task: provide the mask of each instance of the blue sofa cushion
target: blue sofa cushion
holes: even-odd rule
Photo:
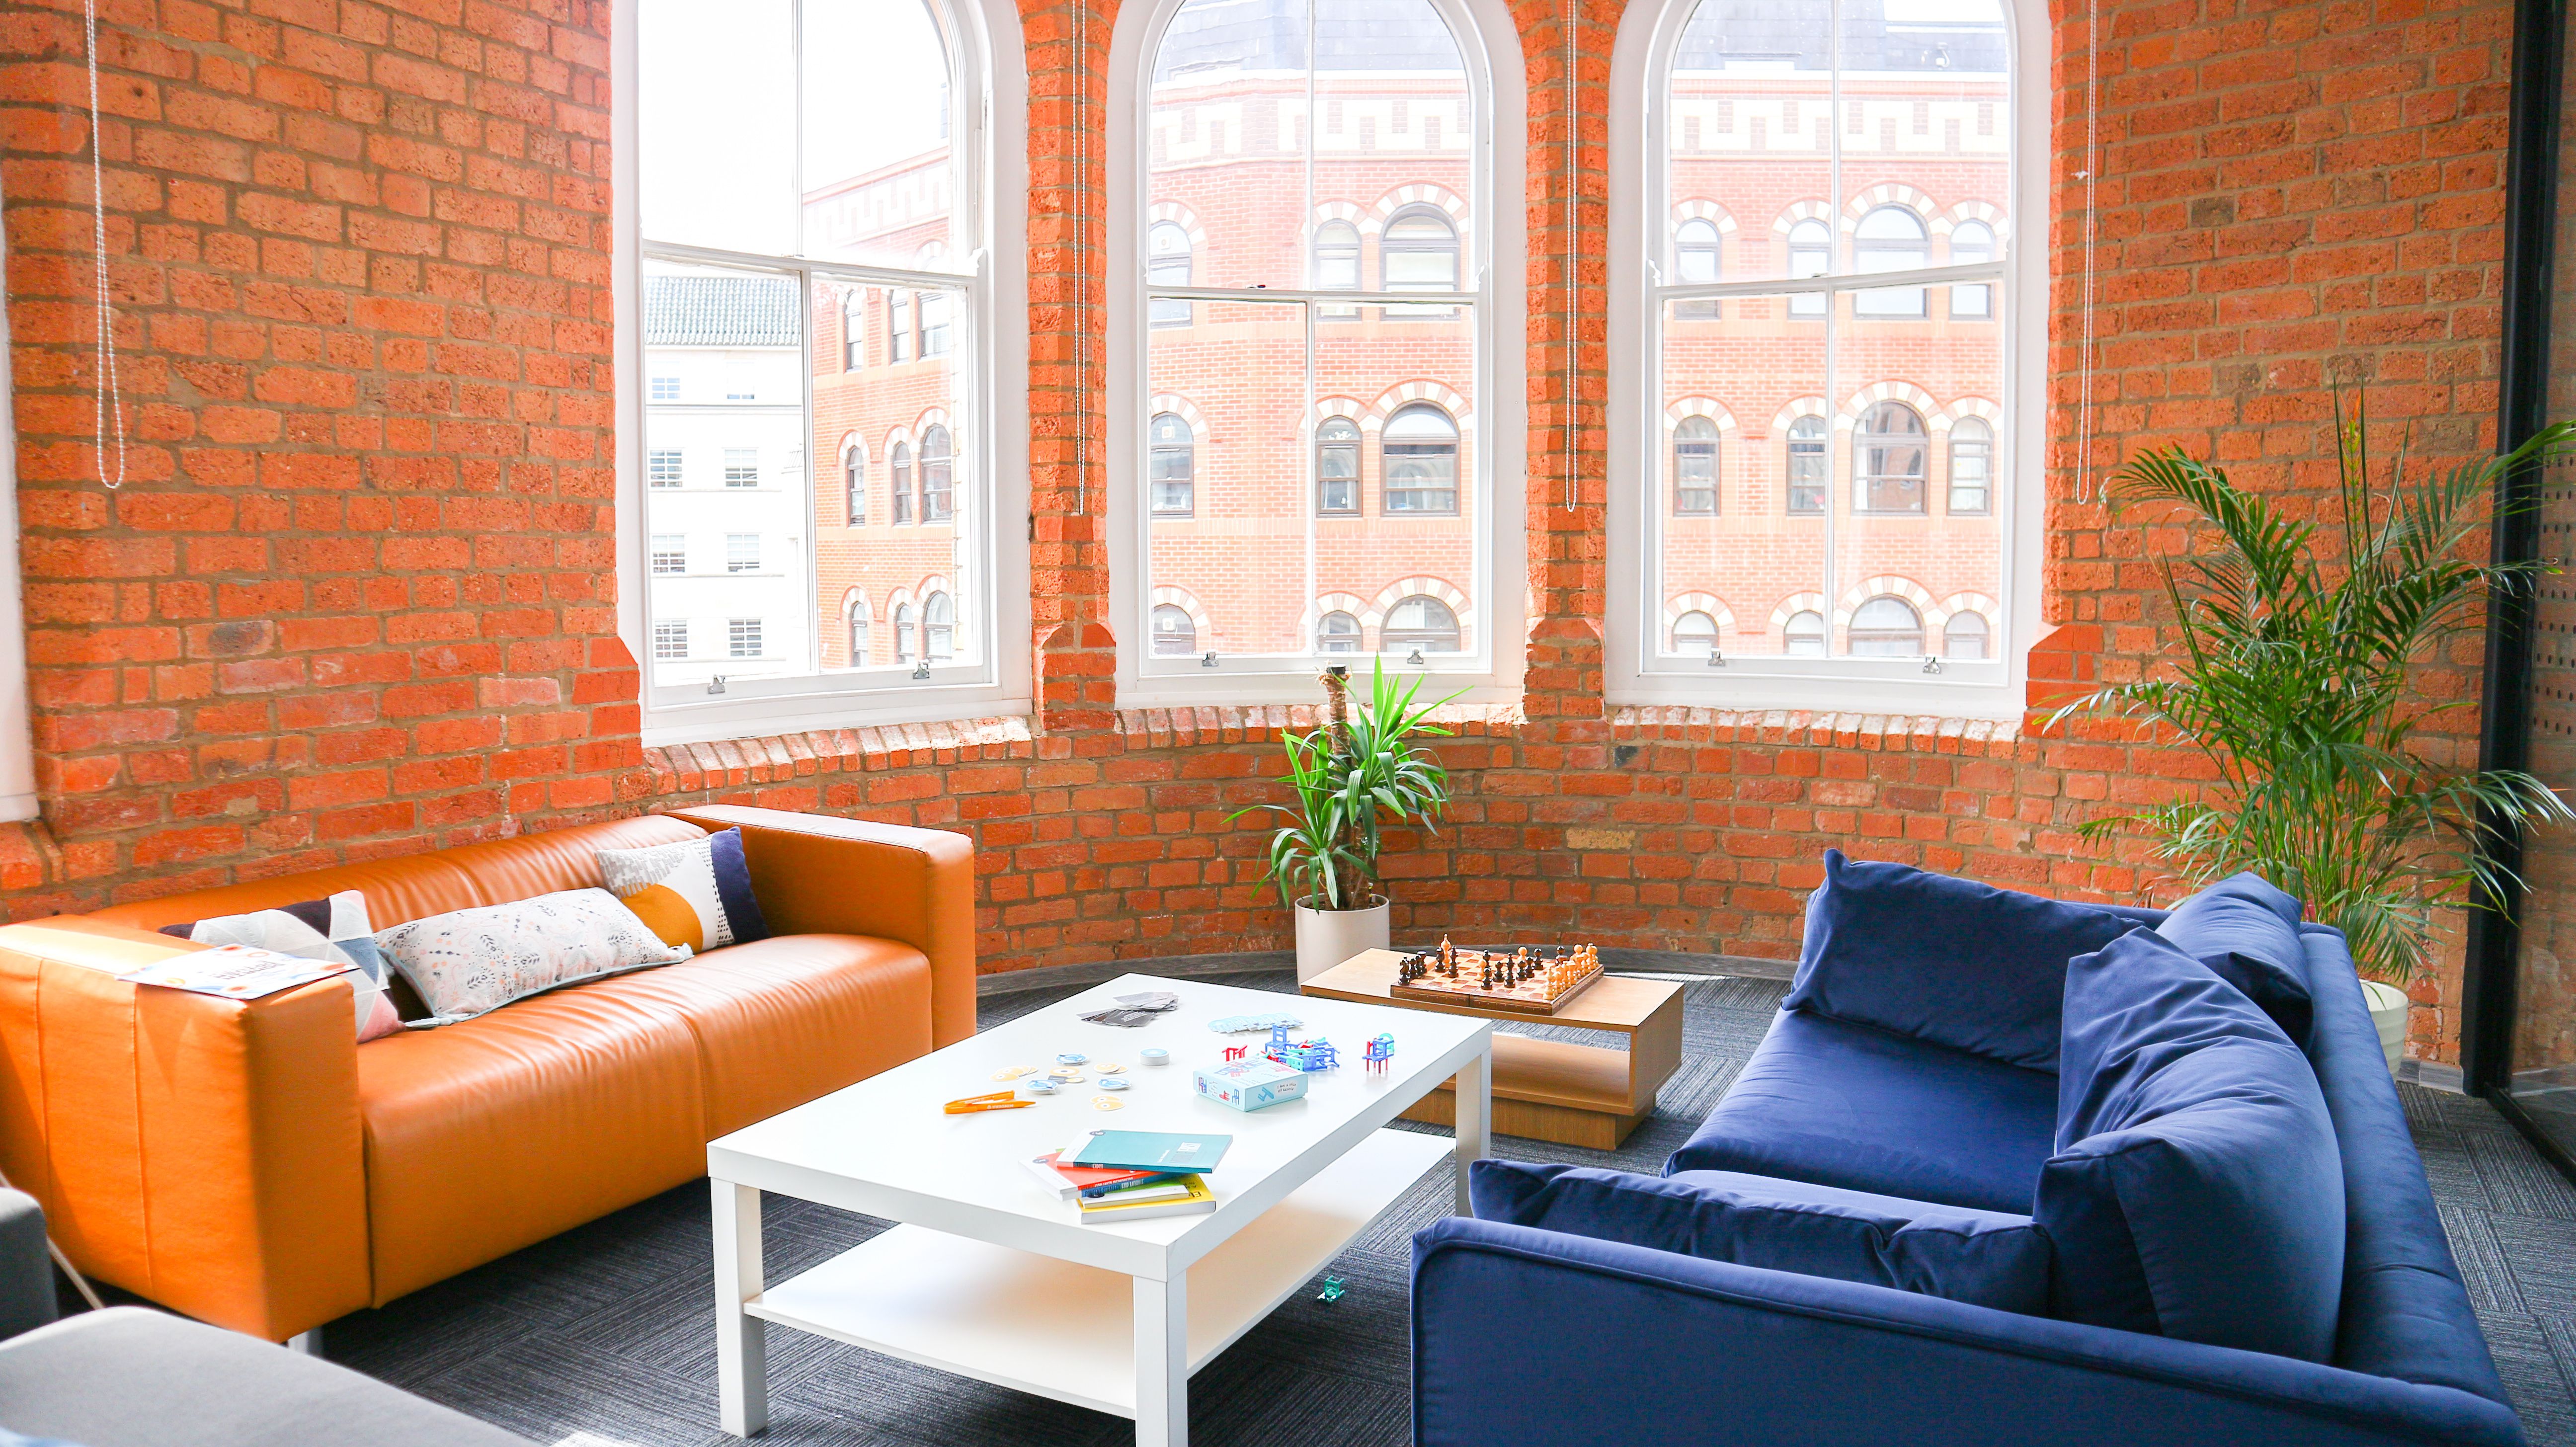
[[[2033,1215],[2056,1247],[2053,1313],[2092,1324],[2319,1361],[2333,1359],[2345,1245],[2343,1178],[2333,1124],[2309,1061],[2259,1009],[2164,937],[2144,929],[2069,962],[2057,1153],[2041,1170]]]
[[[2155,929],[2258,1005],[2296,1045],[2306,1048],[2310,1041],[2313,1007],[2299,931],[2302,903],[2249,870],[2224,879],[2181,902]]]
[[[2101,948],[2136,925],[2112,914],[1894,864],[1857,862],[1828,849],[1825,881],[1810,898],[1800,964],[1783,1008],[1864,1024],[2029,1069],[2056,1070],[2066,960]]]
[[[2058,1082],[2055,1076],[1818,1015],[1782,1012],[1717,1108],[1665,1165],[1666,1174],[1691,1170],[1735,1171],[1990,1211],[2028,1213],[2042,1166],[2052,1152]]]
[[[1661,1178],[1590,1167],[1527,1164],[1487,1159],[1471,1165],[1471,1193],[1476,1217],[1736,1264],[1876,1285],[2032,1315],[2045,1313],[2048,1300],[2050,1245],[2026,1215],[1987,1212],[1731,1172],[1694,1171]]]

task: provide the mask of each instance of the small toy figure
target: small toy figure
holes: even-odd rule
[[[1287,1026],[1281,1025],[1273,1027],[1264,1053],[1274,1059],[1279,1058],[1280,1054],[1289,1047],[1290,1043]]]
[[[1367,1069],[1373,1072],[1384,1072],[1394,1052],[1394,1037],[1389,1033],[1380,1033],[1369,1041],[1364,1049],[1364,1059]]]
[[[1346,1292],[1346,1279],[1336,1276],[1329,1276],[1325,1278],[1323,1289],[1316,1300],[1326,1303],[1337,1302]]]
[[[1242,1059],[1248,1052],[1249,1047],[1241,1046],[1228,1047],[1223,1050],[1223,1059],[1230,1062]]]

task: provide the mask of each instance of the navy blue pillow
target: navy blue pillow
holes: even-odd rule
[[[2319,1361],[2333,1355],[2344,1261],[2345,1213],[2340,1151],[2317,1079],[2306,1058],[2262,1011],[2161,935],[2140,929],[2067,967],[2057,1153],[2042,1168],[2033,1216],[2056,1250],[2051,1314],[2093,1324]]]
[[[2155,930],[2243,993],[2276,1022],[2295,1045],[2307,1046],[2313,1017],[2313,1000],[2305,977],[2305,953],[2299,937],[2301,902],[2250,871],[2239,873],[2206,888],[2178,904]]]
[[[1877,1285],[2033,1315],[2045,1313],[2051,1248],[2029,1217],[1943,1205],[1727,1171],[1689,1171],[1662,1178],[1588,1167],[1526,1164],[1487,1159],[1470,1165],[1471,1196],[1477,1217],[1755,1267]]]
[[[2055,1071],[2057,1063],[2066,960],[2099,949],[2137,925],[2108,913],[1894,864],[1849,861],[1836,849],[1825,853],[1826,880],[1810,898],[1800,965],[1783,1007],[1868,1025],[2027,1068]]]

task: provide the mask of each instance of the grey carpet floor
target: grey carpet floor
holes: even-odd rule
[[[715,1428],[709,1208],[703,1184],[678,1189],[328,1329],[331,1358],[544,1443],[571,1447],[715,1447],[737,1441]],[[1326,1270],[1348,1284],[1338,1302],[1318,1300],[1319,1278],[1197,1375],[1190,1386],[1192,1439],[1225,1447],[1358,1447],[1409,1441],[1407,1273],[1410,1235],[1449,1209],[1452,1175],[1438,1168]],[[2537,1447],[2576,1447],[2576,1195],[2485,1103],[2400,1085],[2417,1141],[2496,1358]],[[769,1335],[773,1425],[763,1441],[798,1447],[1108,1447],[1133,1441],[1128,1422],[776,1328]],[[1785,985],[1767,979],[1696,978],[1686,982],[1685,1059],[1650,1118],[1620,1151],[1604,1153],[1500,1136],[1494,1149],[1507,1158],[1601,1164],[1652,1172],[1717,1101],[1763,1034]],[[774,1280],[824,1260],[884,1228],[873,1219],[773,1196],[765,1211],[769,1272]],[[980,1012],[989,1027],[1070,992],[991,996]],[[1227,983],[1293,992],[1285,972],[1227,977]]]

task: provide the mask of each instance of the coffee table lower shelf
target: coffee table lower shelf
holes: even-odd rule
[[[1121,1274],[911,1225],[896,1226],[744,1303],[750,1316],[928,1366],[1119,1416],[1137,1415],[1133,1280]],[[1450,1139],[1381,1128],[1189,1268],[1187,1290],[1189,1371],[1195,1373],[1291,1295],[1452,1152]]]
[[[1493,1038],[1492,1129],[1497,1133],[1603,1150],[1616,1150],[1654,1109],[1660,1076],[1637,1089],[1630,1051],[1497,1032]],[[1455,1124],[1455,1099],[1451,1083],[1444,1083],[1402,1113],[1402,1118],[1443,1126]]]

